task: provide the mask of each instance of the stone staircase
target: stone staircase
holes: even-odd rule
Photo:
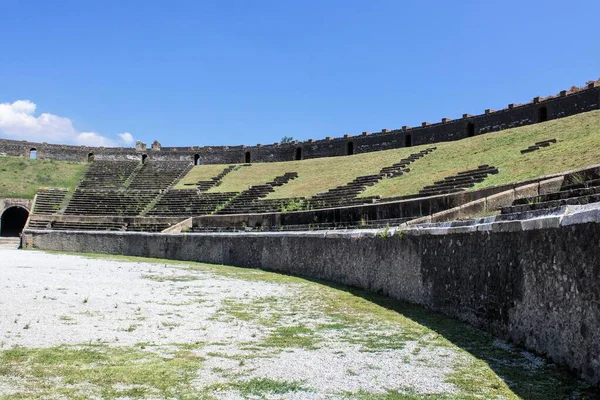
[[[527,148],[520,151],[521,154],[524,154],[538,150],[543,147],[547,147],[554,143],[558,142],[557,141],[556,139],[548,139],[550,140],[545,140],[540,142],[536,142],[534,145],[530,146]]]
[[[501,209],[502,215],[520,213],[539,210],[552,209],[567,205],[582,205],[592,203],[600,202],[600,174],[592,172],[588,172],[586,176],[575,174],[568,176],[565,180],[559,191],[552,193],[525,198],[515,200],[512,205]]]
[[[270,193],[274,191],[276,187],[284,185],[298,176],[297,172],[286,172],[284,175],[276,177],[274,180],[263,185],[258,185],[252,186],[235,197],[234,197],[223,207],[214,213],[216,214],[239,214],[259,212],[260,206],[258,200],[266,196]]]
[[[352,181],[344,185],[338,186],[325,192],[319,193],[310,198],[310,208],[314,209],[335,207],[371,203],[380,198],[375,196],[365,197],[356,197],[369,186],[373,186],[382,179],[399,176],[410,171],[408,167],[411,163],[425,156],[437,148],[432,147],[410,155],[410,156],[390,166],[382,168],[379,173],[371,175],[359,176]]]
[[[121,188],[131,175],[134,174],[139,167],[141,163],[133,161],[94,161],[88,169],[78,187],[80,189],[116,189]]]
[[[29,221],[28,228],[33,229],[72,230],[83,230],[106,231],[120,231],[125,230],[127,224],[119,222],[113,222],[109,220],[103,221],[61,221],[37,219]]]
[[[151,216],[182,216],[205,215],[211,214],[228,202],[239,193],[235,192],[213,193],[201,193],[194,189],[173,189],[166,192],[163,196],[146,215]]]
[[[64,215],[104,215],[127,216],[138,216],[153,208],[167,190],[193,167],[190,162],[149,162],[143,165],[137,162],[94,162],[66,205]],[[112,171],[111,166],[115,167]],[[110,229],[113,227],[104,227]]]
[[[143,190],[158,191],[167,189],[182,176],[183,173],[190,170],[192,166],[190,162],[179,162],[171,161],[169,162],[147,162],[132,180],[129,184],[128,189],[131,190]]]
[[[43,215],[50,215],[59,213],[63,201],[68,193],[68,189],[51,188],[53,189],[40,189],[37,193],[36,201],[34,206],[33,213]]]
[[[455,175],[449,176],[440,181],[436,181],[433,185],[429,185],[424,187],[419,191],[418,196],[421,197],[453,193],[462,191],[478,183],[483,182],[488,175],[492,174],[496,174],[499,172],[497,168],[485,164],[480,166],[476,169],[459,172]]]
[[[65,210],[64,215],[109,215],[132,216],[139,215],[147,206],[159,193],[158,191],[149,191],[129,190],[125,191],[97,190],[81,190],[77,189],[74,193]]]
[[[206,192],[213,187],[219,186],[221,183],[223,178],[230,173],[242,167],[238,165],[230,165],[216,176],[207,181],[200,181],[196,183],[198,190],[202,192]]]
[[[20,238],[18,237],[0,237],[0,250],[14,249],[18,249],[20,245]]]

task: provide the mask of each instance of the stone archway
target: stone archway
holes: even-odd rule
[[[0,216],[0,237],[18,237],[23,230],[29,216],[29,212],[26,208],[19,206],[12,206],[5,209]]]

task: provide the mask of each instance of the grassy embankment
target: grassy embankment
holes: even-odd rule
[[[31,160],[20,157],[0,157],[0,198],[23,198],[32,199],[39,188],[44,187],[56,187],[73,189],[86,169],[88,164],[66,162],[47,160]]]
[[[358,176],[376,173],[383,167],[391,165],[410,154],[435,145],[437,150],[410,165],[411,172],[395,178],[383,180],[363,192],[361,196],[380,195],[384,198],[417,193],[422,187],[461,171],[475,168],[483,163],[493,165],[500,169],[500,174],[490,176],[483,182],[477,185],[474,189],[520,181],[588,166],[598,163],[600,159],[600,111],[593,111],[570,117],[478,136],[458,141],[433,144],[348,156],[273,163],[256,163],[249,167],[243,167],[227,175],[220,186],[213,188],[209,192],[243,191],[252,185],[263,184],[286,172],[297,172],[300,176],[270,194],[267,198],[309,197],[315,194],[349,182]],[[207,179],[218,174],[227,165],[204,165],[195,167],[184,180],[190,182]],[[519,151],[545,139],[558,139],[557,143],[534,152],[522,155]]]

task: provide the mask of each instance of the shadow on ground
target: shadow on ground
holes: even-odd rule
[[[517,346],[500,346],[494,343],[498,339],[491,335],[456,319],[427,309],[421,306],[411,304],[366,291],[315,279],[304,278],[304,279],[348,293],[398,313],[409,319],[438,333],[451,342],[487,364],[496,375],[505,382],[512,392],[517,396],[524,399],[545,400],[584,399],[595,400],[600,399],[600,387],[594,387],[578,379],[566,368],[555,364],[541,356],[545,362],[536,365],[536,355]],[[474,393],[473,398],[482,398]]]

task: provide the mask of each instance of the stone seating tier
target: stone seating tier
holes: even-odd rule
[[[119,189],[123,184],[140,166],[140,162],[128,161],[94,161],[90,166],[77,188],[86,189]]]
[[[111,191],[105,190],[101,191],[91,190],[76,190],[68,204],[64,213],[68,215],[109,215],[132,216],[139,215],[148,205],[152,201],[159,195],[159,191],[135,191],[131,190],[123,191]]]
[[[85,230],[108,231],[121,231],[125,230],[126,223],[104,221],[100,222],[95,221],[91,222],[85,221],[63,221],[41,220],[33,220],[29,222],[29,228],[34,229],[70,230]]]
[[[540,142],[536,142],[534,145],[530,146],[527,148],[520,151],[522,155],[523,154],[529,153],[538,150],[543,147],[547,147],[554,143],[558,142],[557,141],[556,139],[548,139],[550,140],[545,140]]]
[[[390,178],[401,175],[410,171],[407,167],[413,162],[421,158],[435,150],[436,148],[432,147],[410,155],[399,162],[383,168],[376,174],[361,176],[344,185],[338,186],[325,192],[319,193],[313,196],[309,201],[311,209],[322,208],[327,208],[368,203],[372,202],[378,198],[374,197],[358,198],[357,196],[369,186],[372,186],[384,178]]]
[[[502,208],[501,214],[511,214],[539,210],[557,208],[566,205],[582,205],[592,203],[600,202],[600,194],[595,194],[591,195],[588,195],[576,197],[571,197],[558,200],[553,200],[542,202],[533,202],[530,204],[515,205]]]
[[[237,194],[236,192],[214,193],[200,193],[195,189],[173,189],[166,192],[164,195],[147,214],[150,216],[181,216],[204,215],[211,214],[221,206],[229,201]]]
[[[568,176],[565,180],[560,190],[556,192],[525,198],[515,200],[512,205],[501,209],[501,214],[512,214],[547,209],[551,209],[566,205],[580,205],[592,203],[600,201],[600,177],[596,174],[590,174],[587,179],[577,176]]]
[[[168,188],[176,181],[191,169],[192,165],[188,162],[148,162],[143,165],[140,171],[136,174],[128,185],[128,189],[137,190],[164,190]]]
[[[286,172],[284,175],[276,177],[274,180],[263,185],[252,186],[247,190],[236,196],[222,208],[215,213],[218,214],[243,214],[252,212],[253,206],[256,201],[274,191],[276,187],[286,184],[291,180],[295,179],[299,175],[295,172]]]
[[[154,223],[131,223],[126,226],[126,231],[147,232],[161,232],[173,225],[166,223],[160,223],[156,222]]]
[[[362,221],[358,223],[326,223],[304,224],[293,225],[271,226],[239,227],[226,227],[194,226],[192,232],[228,232],[251,231],[307,231],[320,230],[343,229],[375,229],[384,228],[390,226],[397,226],[410,220],[419,217],[415,216],[416,217],[401,218],[385,219],[369,221]]]
[[[229,173],[235,170],[241,168],[236,165],[229,165],[220,173],[216,176],[207,181],[200,181],[196,183],[198,190],[204,192],[214,187],[218,186],[222,183],[222,179]]]
[[[458,172],[456,175],[446,177],[442,180],[434,182],[434,184],[425,186],[419,191],[418,196],[429,196],[441,194],[446,194],[461,191],[467,188],[472,187],[476,184],[481,182],[486,179],[488,175],[499,173],[498,168],[485,164],[480,166],[476,169]]]
[[[44,190],[40,190],[38,191],[34,208],[33,213],[43,215],[47,215],[56,214],[60,209],[60,207],[68,192],[66,189],[48,189]]]

